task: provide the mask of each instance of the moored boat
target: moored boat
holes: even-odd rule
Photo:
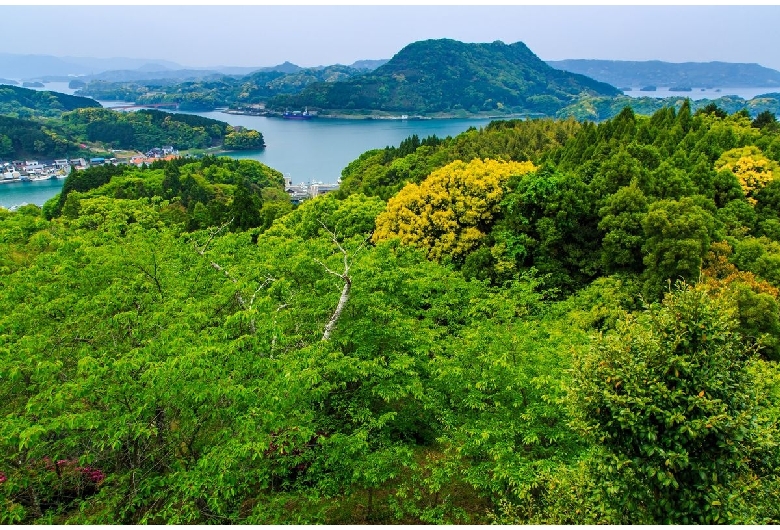
[[[308,111],[308,107],[303,111],[291,111],[287,110],[284,112],[282,117],[286,119],[310,119],[313,117]]]

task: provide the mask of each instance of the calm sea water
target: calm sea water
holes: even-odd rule
[[[22,182],[0,183],[0,207],[10,208],[24,204],[35,204],[40,206],[50,198],[59,193],[64,183],[64,179],[50,180],[26,182]]]
[[[439,137],[454,136],[472,127],[480,128],[488,124],[490,120],[470,120],[466,119],[440,120],[354,120],[318,118],[303,121],[209,112],[200,115],[257,130],[263,133],[267,148],[261,151],[248,152],[232,155],[237,158],[249,158],[257,160],[290,176],[295,183],[314,181],[333,183],[340,178],[342,169],[366,150],[397,145],[411,135],[417,134],[421,139],[434,134]]]

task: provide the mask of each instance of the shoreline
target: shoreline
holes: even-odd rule
[[[66,180],[67,176],[57,177],[54,178],[50,177],[40,178],[18,179],[17,178],[11,179],[0,179],[0,184],[22,183],[26,183],[46,181],[55,180],[53,181],[62,180]]]
[[[440,113],[429,116],[418,115],[374,114],[361,114],[341,113],[337,111],[332,113],[315,115],[306,120],[289,120],[293,121],[307,121],[319,119],[369,120],[386,121],[421,121],[434,120],[467,119],[480,120],[489,119],[493,120],[510,119],[526,119],[544,117],[539,113],[520,113],[494,114],[484,114]],[[280,113],[268,111],[247,111],[235,109],[215,109],[216,112],[233,115],[243,115],[261,117],[285,119]]]

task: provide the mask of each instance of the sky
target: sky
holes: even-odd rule
[[[749,62],[780,70],[780,5],[745,6],[709,5],[592,6],[578,5],[537,6],[527,5],[383,5],[299,5],[295,6],[261,5],[128,5],[122,6],[0,5],[0,18],[3,22],[0,53],[35,54],[86,57],[126,57],[175,61],[184,66],[270,66],[289,61],[300,66],[348,64],[361,59],[388,59],[410,42],[428,39],[447,38],[468,42],[523,42],[543,60],[585,59]]]

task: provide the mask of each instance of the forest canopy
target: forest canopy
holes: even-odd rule
[[[780,304],[780,179],[780,131],[768,121],[717,108],[694,111],[687,103],[640,117],[628,107],[603,124],[550,119],[496,122],[449,139],[411,137],[399,146],[365,153],[344,169],[341,190],[292,206],[280,173],[257,162],[211,157],[160,162],[143,169],[99,168],[81,173],[42,209],[32,206],[0,212],[0,517],[1,523],[168,524],[415,524],[766,524],[780,522]]]

